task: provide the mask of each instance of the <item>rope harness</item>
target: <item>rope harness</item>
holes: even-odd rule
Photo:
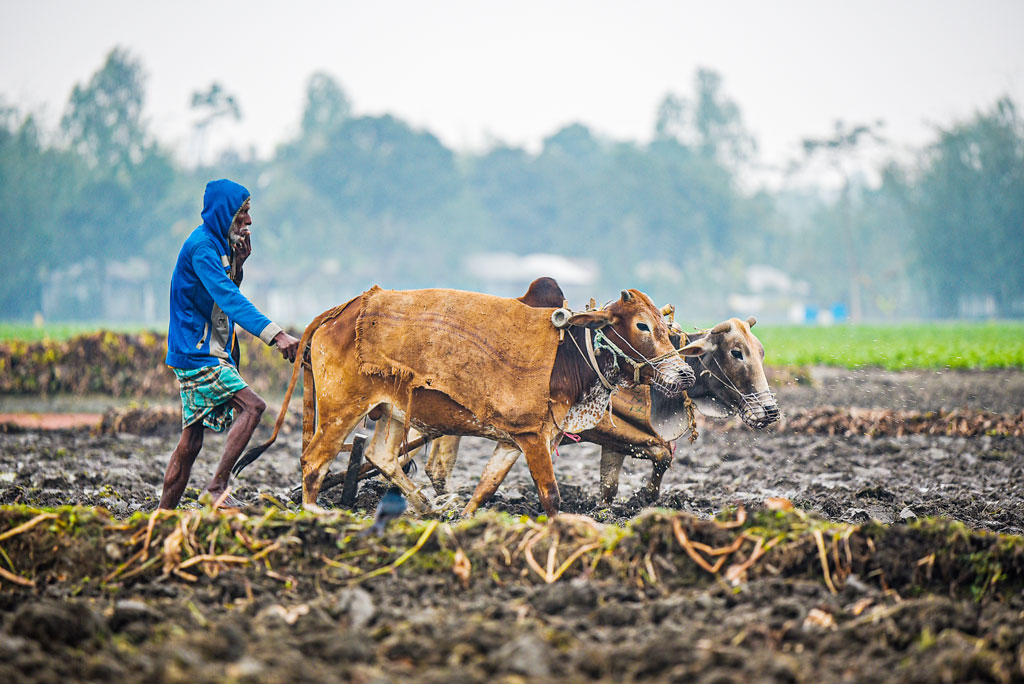
[[[695,406],[692,400],[686,391],[683,392],[684,400],[684,408],[690,429],[690,433],[687,440],[691,443],[695,442],[699,435],[699,433],[696,425]],[[673,455],[675,446],[673,441],[672,447]]]
[[[617,332],[613,330],[631,350],[643,359],[638,361],[626,353],[607,336],[601,328],[592,333],[591,328],[584,328],[586,353],[581,349],[575,339],[570,336],[581,355],[586,359],[606,389],[614,390],[615,388],[603,374],[596,357],[604,349],[611,353],[615,369],[620,371],[618,361],[622,358],[633,370],[633,384],[639,384],[642,369],[647,365],[655,372],[651,384],[658,386],[668,394],[678,394],[680,383],[666,383],[660,380],[665,375],[661,372],[667,361],[680,361],[677,350],[671,351],[649,360]]]

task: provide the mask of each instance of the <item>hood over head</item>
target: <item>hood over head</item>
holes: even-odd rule
[[[243,186],[228,179],[220,179],[208,183],[205,190],[204,199],[204,207],[202,213],[203,225],[218,241],[225,250],[225,254],[229,253],[228,244],[228,233],[235,216],[249,198],[251,193]]]

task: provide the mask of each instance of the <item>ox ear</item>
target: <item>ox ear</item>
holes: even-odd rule
[[[700,356],[715,349],[716,345],[710,340],[708,336],[693,341],[678,350],[679,355],[685,357]]]
[[[599,310],[574,313],[568,320],[568,325],[573,326],[592,328],[601,328],[609,325],[614,322],[614,315],[608,310],[602,309]]]
[[[757,321],[756,317],[752,316],[750,316],[747,320],[748,327],[752,328],[756,325]]]

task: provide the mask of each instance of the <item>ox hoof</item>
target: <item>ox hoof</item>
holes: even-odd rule
[[[410,503],[417,513],[424,515],[429,515],[434,513],[434,510],[430,502],[421,494],[417,490],[417,492],[407,497]]]
[[[631,498],[629,503],[634,506],[645,507],[650,506],[657,502],[660,497],[660,491],[647,488],[641,488],[635,492]]]
[[[559,514],[561,506],[561,499],[557,497],[552,501],[548,502],[548,505],[542,504],[543,513],[550,518],[554,518]]]

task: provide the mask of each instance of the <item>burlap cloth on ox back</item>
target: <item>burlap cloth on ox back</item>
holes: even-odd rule
[[[357,350],[361,372],[397,377],[408,382],[410,389],[423,388],[439,391],[475,414],[484,423],[509,432],[538,425],[548,417],[551,375],[558,344],[558,334],[550,319],[552,309],[530,307],[516,300],[477,293],[446,289],[395,291],[375,287],[363,294],[357,325]]]

